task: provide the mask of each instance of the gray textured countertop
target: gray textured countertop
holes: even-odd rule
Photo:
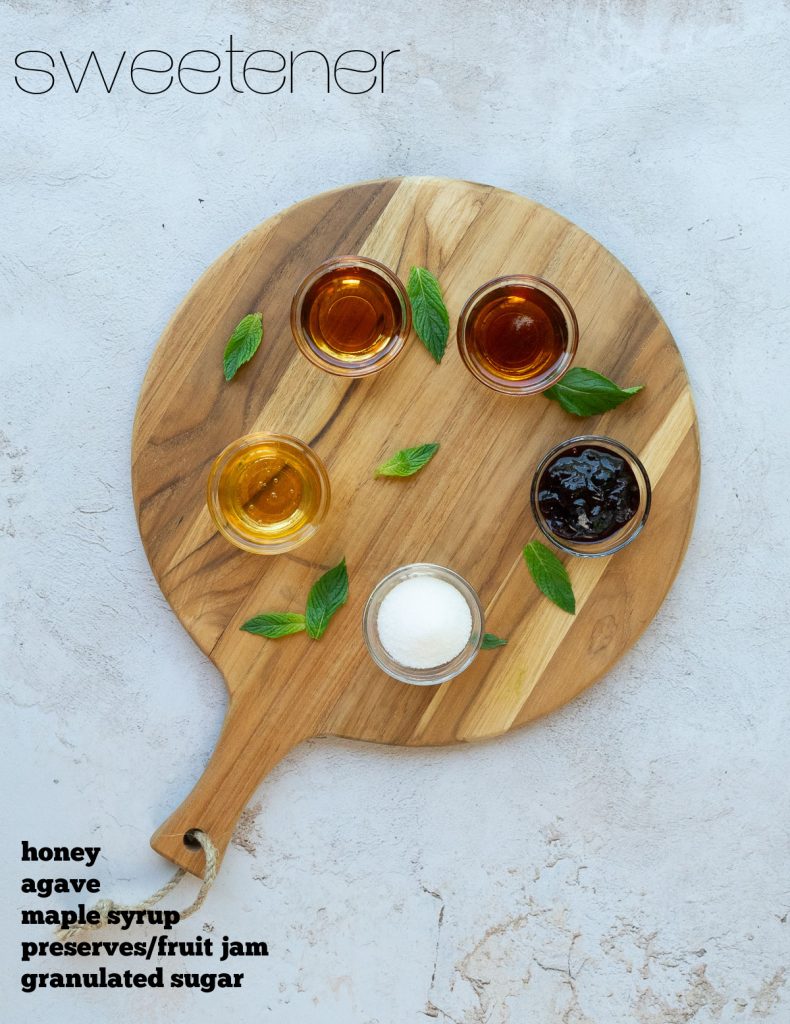
[[[672,1024],[788,1020],[788,799],[787,502],[788,456],[789,8],[770,0],[632,3],[625,0],[411,5],[274,4],[172,0],[145,13],[123,3],[41,5],[7,0],[0,175],[5,190],[0,276],[3,350],[0,419],[3,694],[10,803],[3,818],[3,966],[13,1022],[237,1020],[283,1024],[526,1024]],[[608,678],[567,708],[516,734],[471,748],[413,751],[316,740],[291,754],[257,793],[202,914],[178,932],[267,940],[270,958],[247,963],[241,991],[18,992],[20,880],[19,841],[100,845],[103,892],[126,902],[148,895],[170,872],[147,839],[198,776],[216,737],[225,701],[221,680],[171,615],[150,574],[137,534],[128,479],[130,433],[139,386],[156,339],[174,308],[201,271],[250,226],[301,197],[350,181],[399,173],[435,174],[492,182],[554,206],[609,247],[646,287],[678,340],[694,389],[702,432],[703,478],[697,526],[680,576],[654,624]],[[71,54],[226,46],[230,31],[239,48],[400,48],[384,95],[319,97],[316,86],[270,97],[219,90],[209,96],[69,93],[61,79],[47,96],[26,97],[13,89],[13,53],[29,47]],[[34,970],[76,969],[51,957]]]

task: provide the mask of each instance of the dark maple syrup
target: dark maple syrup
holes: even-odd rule
[[[311,284],[304,297],[301,309],[301,326],[304,333],[318,350],[342,362],[352,363],[373,358],[383,351],[403,331],[404,321],[401,299],[391,283],[374,270],[361,264],[331,268]]]
[[[543,291],[525,284],[508,283],[492,290],[478,306],[471,311],[466,327],[466,345],[469,356],[491,375],[505,381],[527,381],[547,375],[562,360],[568,346],[568,327],[566,318],[555,300]]]

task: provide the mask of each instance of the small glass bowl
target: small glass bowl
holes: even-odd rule
[[[315,534],[328,511],[331,494],[329,478],[323,462],[309,446],[299,439],[290,435],[267,433],[252,433],[234,440],[216,457],[210,469],[207,482],[207,504],[210,515],[219,532],[231,543],[242,550],[257,554],[272,555],[291,550],[305,542]],[[253,525],[247,525],[238,517],[238,524],[227,515],[220,498],[220,489],[224,472],[253,448],[272,445],[272,457],[291,457],[305,493],[305,498],[312,505],[309,517],[292,531],[278,536],[276,527],[256,529]]]
[[[559,381],[570,367],[577,349],[579,332],[576,315],[568,299],[557,287],[540,277],[528,275],[510,275],[491,280],[479,287],[467,300],[461,312],[457,327],[457,342],[460,355],[468,370],[483,384],[500,393],[513,396],[526,396],[541,393]],[[501,295],[504,299],[510,290],[532,291],[538,294],[546,307],[545,312],[561,322],[564,338],[561,356],[548,368],[535,376],[517,379],[510,379],[495,372],[477,353],[472,338],[476,321],[484,307]]]
[[[558,548],[567,553],[581,557],[599,557],[613,554],[631,543],[642,530],[647,520],[651,505],[652,495],[650,481],[644,466],[636,454],[624,444],[609,437],[597,435],[581,435],[562,442],[549,451],[540,462],[533,478],[530,498],[533,515],[542,533]],[[538,501],[539,484],[545,468],[557,458],[573,448],[588,445],[606,449],[624,460],[634,474],[639,490],[639,504],[634,515],[616,532],[598,541],[577,541],[559,536],[552,532],[541,512]]]
[[[319,368],[336,375],[347,377],[362,377],[377,372],[394,361],[402,350],[411,327],[411,308],[407,293],[400,279],[385,265],[373,259],[359,256],[343,256],[327,260],[314,269],[302,282],[293,297],[291,308],[291,330],[298,348],[307,359]],[[309,326],[311,307],[321,296],[322,278],[339,277],[341,282],[344,272],[350,279],[356,277],[365,294],[355,298],[357,302],[364,301],[367,307],[361,306],[364,312],[376,315],[375,302],[388,310],[392,320],[392,328],[387,342],[373,352],[339,353],[327,343],[320,344]],[[355,297],[347,293],[328,303],[327,316],[338,300],[347,300]]]
[[[468,667],[476,657],[483,640],[484,612],[476,592],[464,578],[446,567],[428,563],[416,563],[398,568],[386,576],[376,585],[367,602],[363,614],[363,635],[369,652],[373,660],[385,673],[402,682],[424,686],[441,684],[453,679]],[[465,600],[472,616],[472,627],[468,642],[455,658],[438,666],[425,669],[410,668],[402,665],[390,656],[381,642],[377,626],[378,614],[382,601],[396,586],[405,580],[421,576],[427,576],[452,584]]]

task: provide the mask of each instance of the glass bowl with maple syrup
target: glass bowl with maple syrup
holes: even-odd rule
[[[459,318],[457,332],[459,352],[467,368],[479,381],[496,391],[507,395],[522,396],[540,393],[559,381],[573,361],[578,343],[578,322],[571,304],[559,289],[542,278],[526,275],[512,275],[491,280],[476,290],[468,299]]]
[[[317,267],[303,280],[292,299],[291,316],[292,333],[299,349],[314,365],[338,376],[361,377],[377,372],[394,361],[402,350],[411,325],[410,303],[403,284],[391,270],[376,260],[358,256],[344,256],[328,260]]]
[[[583,435],[566,440],[549,451],[537,467],[531,487],[531,503],[533,514],[542,533],[557,547],[569,554],[584,557],[596,557],[613,554],[632,542],[644,528],[650,510],[652,498],[650,480],[643,464],[636,454],[622,442],[600,435]]]
[[[253,433],[233,441],[214,460],[207,480],[207,504],[210,515],[220,533],[239,549],[258,554],[277,554],[293,549],[314,535],[327,513],[330,501],[330,483],[324,464],[312,449],[298,438],[285,434]]]

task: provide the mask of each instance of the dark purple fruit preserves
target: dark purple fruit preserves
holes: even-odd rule
[[[559,538],[579,542],[596,542],[614,535],[635,516],[640,504],[639,484],[631,467],[623,458],[604,448],[594,445],[580,445],[566,450],[545,467],[538,483],[537,503],[549,530]]]

